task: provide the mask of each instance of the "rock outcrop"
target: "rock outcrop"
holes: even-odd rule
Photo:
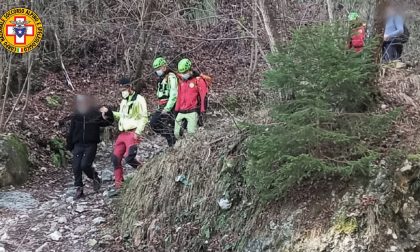
[[[0,188],[5,186],[12,185],[19,185],[23,183],[28,179],[29,173],[29,169],[30,163],[28,159],[28,151],[26,145],[21,141],[14,135],[0,135]]]

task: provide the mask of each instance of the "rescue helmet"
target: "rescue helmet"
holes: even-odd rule
[[[191,60],[184,58],[186,59],[182,59],[178,64],[178,72],[180,73],[184,73],[190,70],[191,70],[192,66],[192,64]]]
[[[161,68],[163,66],[167,65],[167,60],[166,62],[165,58],[161,57],[159,57],[155,59],[153,63],[153,68],[156,69]]]

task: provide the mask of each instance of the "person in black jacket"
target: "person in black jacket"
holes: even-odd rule
[[[83,187],[83,179],[82,175],[83,171],[87,177],[93,180],[93,185],[95,192],[99,192],[101,185],[101,181],[97,173],[92,166],[97,150],[97,145],[100,141],[100,128],[103,127],[110,126],[114,120],[111,110],[105,113],[103,108],[99,109],[95,108],[94,101],[92,97],[82,95],[78,95],[76,99],[76,110],[72,117],[71,121],[70,130],[67,137],[67,149],[73,152],[73,159],[72,166],[74,174],[76,193],[75,198],[78,199],[84,196]]]

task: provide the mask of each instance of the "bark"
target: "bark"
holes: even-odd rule
[[[334,15],[333,13],[334,7],[333,5],[332,0],[326,0],[327,4],[328,10],[329,21],[332,23],[334,19]]]
[[[8,65],[8,71],[6,84],[4,97],[3,98],[3,102],[1,114],[0,119],[0,131],[3,131],[3,123],[5,114],[7,98],[8,98],[9,89],[11,78],[12,66],[12,62],[13,56],[12,54],[9,58]]]
[[[386,9],[389,5],[389,0],[376,0],[376,7],[374,25],[374,33],[376,37],[377,37],[379,41],[378,46],[376,53],[375,58],[376,63],[380,64],[382,57],[382,53],[383,41],[385,26],[385,13]]]
[[[272,53],[276,52],[277,51],[276,47],[276,43],[275,39],[271,26],[270,22],[270,18],[267,12],[266,5],[266,1],[264,0],[254,0],[259,2],[257,4],[261,14],[263,21],[266,33],[268,37],[269,41],[270,49]]]

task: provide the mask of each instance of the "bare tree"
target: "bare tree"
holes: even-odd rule
[[[270,18],[267,12],[266,5],[266,0],[254,0],[257,1],[257,6],[261,14],[263,22],[265,29],[269,42],[271,52],[275,52],[276,50],[276,43],[275,39],[271,26],[270,22]]]

